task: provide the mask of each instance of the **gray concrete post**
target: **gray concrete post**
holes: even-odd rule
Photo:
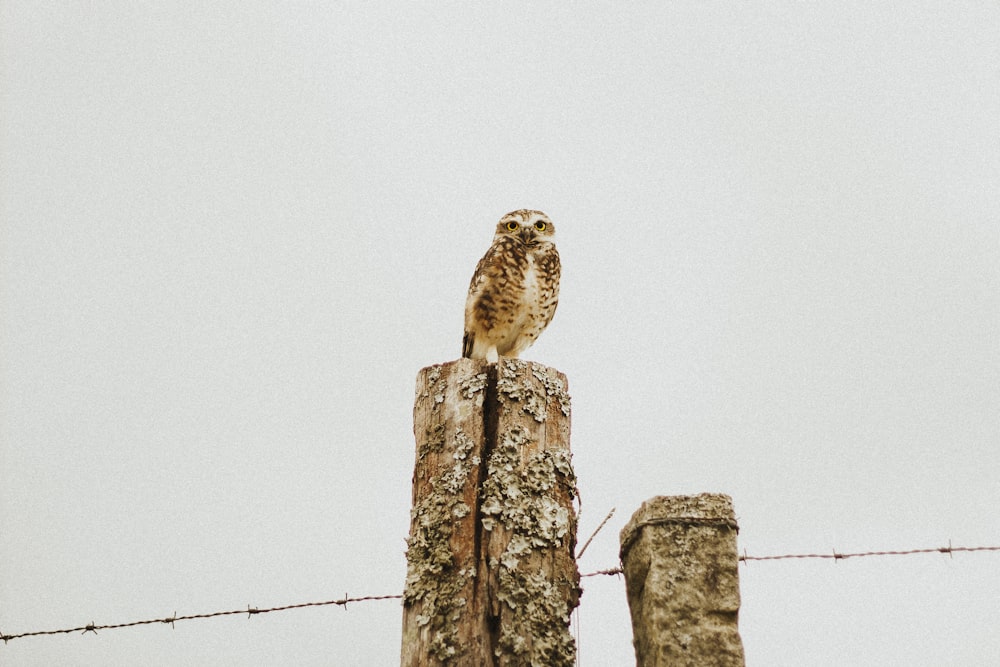
[[[743,645],[738,632],[738,612],[740,604],[736,536],[738,530],[731,498],[724,494],[705,494],[693,496],[658,496],[644,502],[621,532],[621,556],[633,626],[637,667],[744,667]]]

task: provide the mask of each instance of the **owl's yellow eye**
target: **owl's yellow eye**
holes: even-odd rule
[[[506,229],[511,232],[513,232],[517,230],[519,226],[516,222],[511,221],[506,224]]]
[[[543,221],[539,221],[534,224],[535,228],[539,231],[543,231],[546,229],[546,225]]]

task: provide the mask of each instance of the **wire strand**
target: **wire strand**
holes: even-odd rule
[[[738,561],[745,564],[751,561],[768,561],[792,559],[819,559],[842,560],[850,558],[891,556],[899,556],[934,553],[952,554],[956,553],[981,552],[1000,552],[1000,546],[955,547],[950,544],[946,547],[924,548],[904,550],[893,550],[841,553],[835,549],[830,553],[823,554],[817,553],[786,554],[762,556],[752,556],[745,553],[738,557]],[[614,576],[624,574],[621,566],[582,574],[580,578],[599,576]]]
[[[402,595],[381,595],[377,596],[347,597],[341,599],[316,602],[299,603],[267,608],[248,607],[244,609],[178,616],[176,613],[169,617],[121,623],[100,625],[92,623],[77,627],[57,630],[37,631],[7,635],[0,633],[0,637],[5,644],[11,640],[25,637],[36,636],[65,634],[78,632],[85,633],[91,632],[96,633],[101,630],[116,629],[161,623],[172,625],[179,621],[202,619],[224,616],[245,614],[249,617],[255,615],[301,608],[337,605],[344,606],[350,603],[394,599],[402,599]]]
[[[5,644],[12,640],[28,637],[77,633],[95,633],[99,631],[155,624],[169,624],[173,626],[175,622],[245,614],[249,616],[312,607],[333,606],[345,606],[349,603],[402,599],[403,595],[372,595],[356,597],[348,597],[332,600],[291,604],[267,608],[249,607],[242,609],[179,616],[175,613],[169,617],[111,624],[96,624],[92,622],[82,626],[64,629],[26,632],[7,635],[0,632],[0,638]],[[841,553],[835,549],[830,553],[808,553],[754,556],[745,553],[738,557],[739,562],[746,564],[750,561],[770,561],[792,559],[827,559],[836,561],[850,558],[900,556],[935,553],[948,554],[978,552],[1000,552],[1000,546],[954,547],[950,543],[945,547]],[[624,574],[621,566],[582,574],[581,578],[599,576],[616,576]]]
[[[927,548],[905,550],[873,551],[849,553],[838,553],[835,548],[831,553],[788,554],[769,556],[751,556],[744,553],[739,558],[740,562],[792,559],[826,559],[841,560],[851,558],[882,556],[897,556],[932,553],[941,553],[952,554],[958,552],[973,552],[1000,551],[1000,546],[962,547],[954,547],[949,544],[947,547]]]

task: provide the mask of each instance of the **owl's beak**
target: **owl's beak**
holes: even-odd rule
[[[535,236],[535,230],[531,227],[522,227],[519,234],[520,238],[525,245],[534,245],[536,241]]]

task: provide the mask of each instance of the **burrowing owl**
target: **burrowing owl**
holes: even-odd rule
[[[551,321],[558,303],[560,271],[560,259],[554,243],[554,226],[545,214],[539,211],[522,209],[506,214],[498,223],[493,243],[478,264],[471,281],[465,308],[465,330],[463,342],[463,357],[497,362],[499,356],[516,357],[530,346]]]

